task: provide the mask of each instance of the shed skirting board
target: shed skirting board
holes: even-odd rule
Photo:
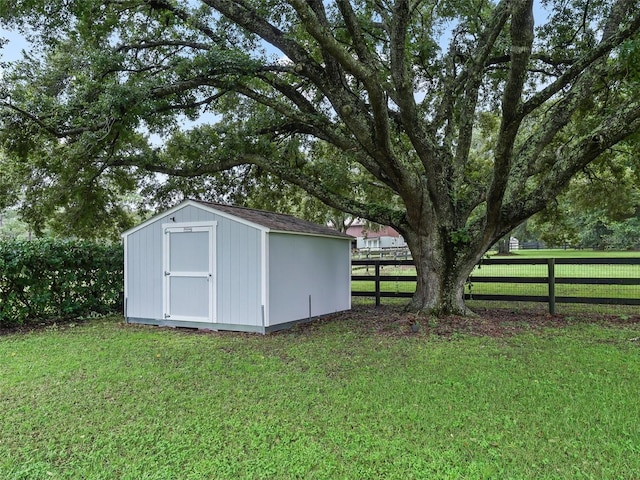
[[[264,334],[288,329],[298,324],[308,323],[320,319],[325,318],[340,312],[336,312],[312,317],[269,326],[267,327],[232,324],[212,323],[194,322],[144,318],[129,317],[125,318],[126,323],[151,325],[163,327],[176,327],[191,328],[215,331],[232,331]]]
[[[151,325],[165,327],[177,327],[192,328],[204,330],[219,331],[219,330],[244,332],[253,333],[265,333],[262,326],[239,325],[233,324],[197,322],[193,322],[176,320],[128,317],[125,319],[126,323]]]

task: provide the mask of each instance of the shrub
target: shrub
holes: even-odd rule
[[[98,244],[85,241],[65,241],[46,239],[32,241],[12,240],[0,241],[0,327],[23,325],[43,320],[75,318],[121,311],[123,300],[123,246]]]

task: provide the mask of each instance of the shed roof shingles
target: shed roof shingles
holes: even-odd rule
[[[203,201],[195,200],[196,202],[211,208],[265,227],[275,231],[327,236],[342,238],[353,238],[351,236],[328,227],[320,225],[289,215],[235,206],[226,205]]]

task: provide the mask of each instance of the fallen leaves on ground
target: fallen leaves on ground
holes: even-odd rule
[[[497,337],[511,336],[522,332],[547,328],[560,328],[578,324],[594,324],[612,326],[640,325],[640,315],[621,315],[587,312],[576,314],[550,314],[540,309],[485,309],[475,312],[475,316],[459,316],[453,315],[438,317],[404,311],[401,307],[391,306],[356,306],[350,311],[342,312],[295,327],[301,331],[312,330],[327,322],[352,321],[357,328],[370,333],[392,336],[427,335],[450,337],[461,334],[478,336]]]

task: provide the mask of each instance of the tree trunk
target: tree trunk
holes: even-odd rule
[[[468,249],[463,247],[464,255],[459,252],[449,240],[445,235],[439,235],[434,232],[429,235],[421,235],[413,233],[407,233],[405,237],[415,263],[417,280],[415,293],[407,308],[411,311],[420,312],[436,315],[470,315],[474,314],[466,307],[464,299],[464,289],[471,272],[482,256],[484,252],[478,252],[470,255]]]
[[[503,238],[498,244],[498,254],[502,255],[506,255],[510,253],[510,238]]]

